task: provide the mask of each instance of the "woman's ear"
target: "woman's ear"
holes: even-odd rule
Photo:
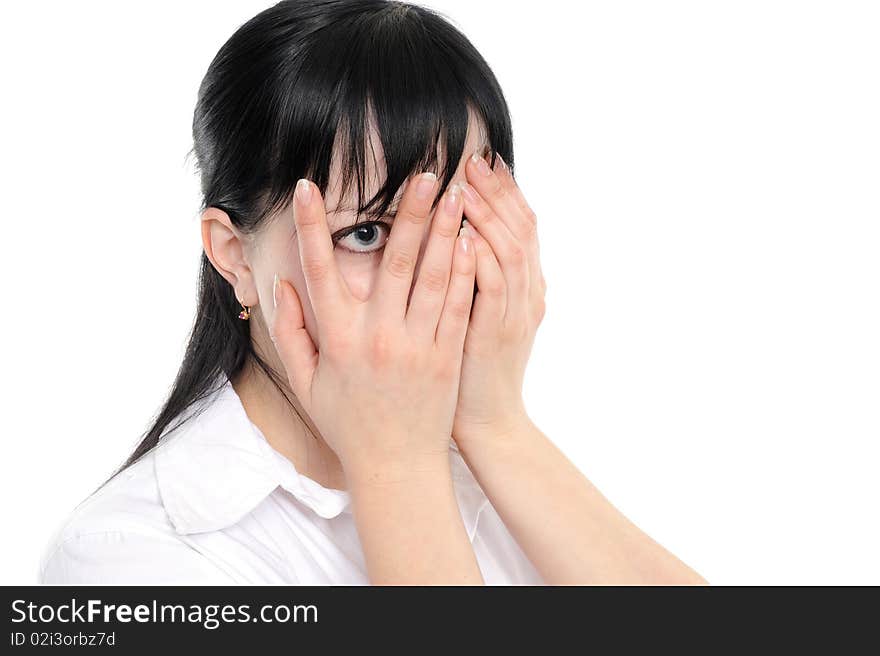
[[[214,267],[232,286],[240,303],[250,307],[258,304],[258,297],[251,268],[245,258],[244,236],[235,228],[226,212],[214,207],[208,207],[203,212],[201,218],[201,228],[204,251]]]

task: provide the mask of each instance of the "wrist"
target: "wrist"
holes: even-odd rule
[[[421,487],[435,483],[444,483],[447,479],[451,481],[451,469],[448,448],[443,452],[412,453],[404,454],[359,455],[342,463],[348,485],[355,495],[360,489],[403,489]]]
[[[466,443],[473,444],[487,442],[511,441],[519,438],[533,429],[534,425],[523,407],[519,407],[490,420],[461,421],[454,426],[453,437],[460,448]]]
[[[505,460],[508,453],[515,453],[526,450],[538,440],[542,434],[537,427],[526,414],[515,417],[510,417],[504,422],[482,427],[478,430],[470,430],[461,435],[454,433],[453,437],[461,453],[469,463],[479,459],[498,460]]]

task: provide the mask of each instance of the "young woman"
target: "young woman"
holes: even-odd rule
[[[525,365],[544,310],[545,282],[540,268],[535,216],[514,179],[511,123],[502,91],[485,61],[459,31],[427,8],[383,0],[290,0],[275,5],[241,26],[216,55],[201,85],[192,129],[203,195],[201,228],[204,248],[196,319],[183,363],[165,406],[128,463],[74,511],[41,558],[41,580],[46,583],[555,584],[598,583],[701,583],[702,578],[623,517],[529,419],[521,394]]]

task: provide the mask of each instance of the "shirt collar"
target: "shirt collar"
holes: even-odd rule
[[[344,512],[351,512],[351,497],[348,491],[327,488],[297,471],[292,462],[273,448],[256,425],[252,423],[230,381],[224,376],[218,389],[194,406],[188,413],[189,419],[176,430],[162,439],[155,451],[155,469],[162,501],[176,531],[181,534],[199,533],[223,529],[241,520],[279,485],[322,518],[330,519]],[[479,514],[488,500],[465,462],[454,442],[450,438],[450,458],[455,492],[468,536],[473,541]]]

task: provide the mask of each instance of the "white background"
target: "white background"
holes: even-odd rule
[[[428,2],[454,19],[489,61],[504,88],[513,113],[518,179],[539,216],[548,306],[527,373],[526,401],[532,417],[624,513],[714,584],[880,583],[880,445],[880,21],[876,2]],[[0,584],[33,583],[40,553],[58,523],[129,454],[160,404],[178,368],[195,306],[199,237],[197,180],[187,154],[197,86],[215,52],[240,24],[266,7],[267,1],[83,2],[4,3],[0,19],[3,343],[1,490],[4,529]]]

